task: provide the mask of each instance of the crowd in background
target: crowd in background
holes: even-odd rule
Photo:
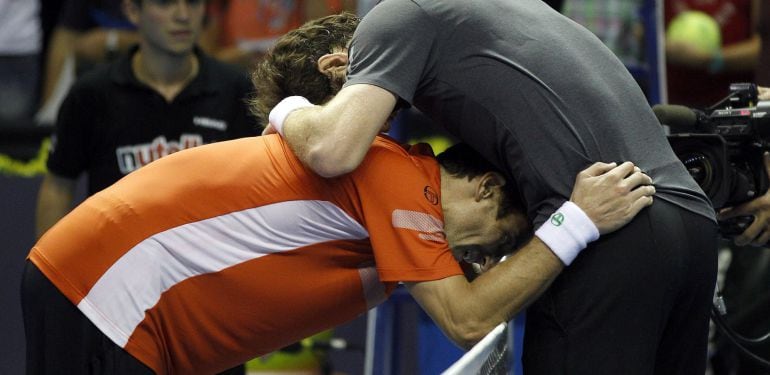
[[[36,0],[32,1],[2,0],[0,6],[0,127],[16,127],[34,124],[53,125],[60,104],[75,78],[95,65],[111,60],[137,42],[135,27],[125,18],[120,0]],[[705,107],[722,98],[730,82],[745,82],[770,83],[770,73],[759,68],[768,61],[767,52],[760,57],[761,32],[767,33],[767,21],[761,18],[767,9],[760,11],[760,0],[717,0],[705,1],[665,0],[664,21],[667,25],[677,14],[689,10],[699,10],[712,15],[721,27],[722,49],[712,55],[705,55],[681,46],[666,46],[669,103]],[[307,20],[344,10],[365,12],[375,1],[337,0],[295,0],[281,1],[229,0],[210,0],[208,4],[204,31],[198,41],[202,49],[213,56],[246,69],[267,50],[277,37]],[[551,6],[591,30],[628,66],[637,66],[645,64],[644,32],[639,10],[645,0],[546,0]]]
[[[124,16],[122,0],[67,0],[63,1],[41,0],[1,0],[0,5],[0,108],[0,127],[27,126],[31,124],[53,125],[59,105],[77,76],[96,65],[112,60],[138,42],[135,26]],[[201,48],[214,57],[247,69],[271,44],[277,37],[310,19],[344,10],[353,11],[373,6],[370,1],[360,1],[360,7],[355,0],[276,0],[272,1],[242,0],[213,0],[207,2],[205,28],[199,40]]]

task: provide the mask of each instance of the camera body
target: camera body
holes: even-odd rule
[[[757,102],[757,88],[754,84],[744,83],[730,84],[730,94],[723,100],[705,111],[691,110],[693,117],[677,124],[667,124],[670,130],[668,139],[674,151],[691,175],[707,195],[715,209],[732,206],[748,201],[764,193],[768,187],[768,178],[763,162],[763,153],[770,149],[770,102]],[[740,234],[752,221],[753,217],[741,217],[720,223],[720,231],[723,236],[728,237]]]

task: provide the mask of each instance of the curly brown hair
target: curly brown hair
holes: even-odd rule
[[[359,17],[351,13],[344,12],[310,21],[280,37],[276,44],[257,65],[251,77],[255,89],[255,96],[249,101],[251,112],[259,119],[262,124],[266,125],[270,110],[285,97],[297,95],[305,97],[314,104],[321,104],[341,89],[341,84],[318,71],[317,62],[322,55],[346,49],[360,20]]]

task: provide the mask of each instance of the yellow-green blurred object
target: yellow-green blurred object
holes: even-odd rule
[[[14,159],[4,154],[0,154],[0,173],[8,175],[24,177],[33,177],[33,176],[45,174],[47,170],[46,165],[47,158],[50,147],[50,139],[47,138],[42,141],[41,146],[35,158],[25,162]]]
[[[320,369],[325,362],[328,349],[319,348],[318,344],[325,348],[331,339],[333,334],[333,330],[327,330],[300,341],[301,348],[298,352],[277,351],[258,358],[253,359],[246,363],[246,368],[247,372],[252,373],[270,370],[309,370]]]
[[[409,140],[408,144],[424,143],[428,143],[433,150],[435,155],[437,155],[453,145],[454,143],[452,140],[445,136],[441,135],[431,135],[429,136],[421,137],[417,137]]]
[[[718,51],[721,47],[721,33],[719,25],[715,19],[706,13],[699,11],[684,11],[671,20],[666,31],[666,38],[668,42],[680,42],[689,44],[696,48],[701,52],[710,54]]]

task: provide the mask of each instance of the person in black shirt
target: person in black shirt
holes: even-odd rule
[[[202,27],[205,10],[204,0],[190,0],[167,2],[152,0],[124,0],[124,7],[128,19],[136,24],[141,38],[139,45],[113,63],[99,67],[83,76],[73,87],[60,108],[48,163],[49,172],[43,180],[38,197],[36,225],[38,237],[71,209],[77,177],[85,171],[88,175],[88,195],[98,192],[132,171],[156,159],[179,150],[217,141],[258,134],[256,119],[250,115],[246,100],[252,90],[248,76],[239,70],[208,57],[194,46]]]

